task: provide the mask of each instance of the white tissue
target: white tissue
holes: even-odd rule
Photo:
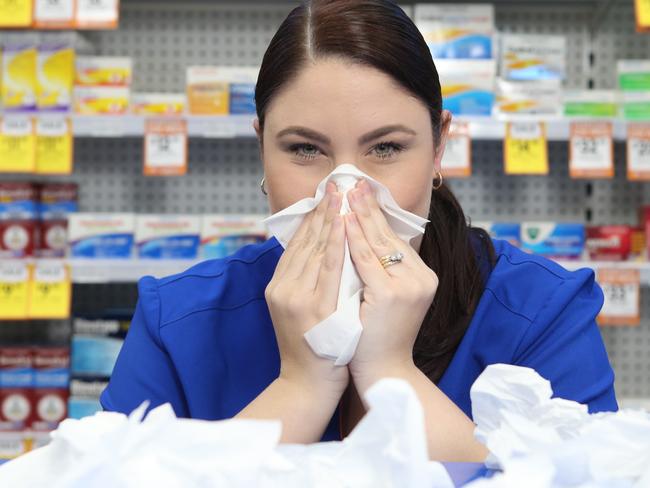
[[[318,185],[315,196],[303,199],[279,212],[272,215],[264,221],[269,231],[285,248],[299,227],[305,216],[315,208],[325,195],[327,183],[331,180],[337,184],[338,191],[344,194],[341,210],[342,215],[351,212],[346,193],[353,188],[359,178],[365,178],[373,189],[379,204],[389,224],[398,237],[408,243],[413,238],[424,233],[424,227],[428,220],[400,208],[386,187],[361,171],[351,163],[338,166],[325,178]],[[362,297],[363,285],[351,259],[348,245],[346,240],[344,259],[336,311],[303,335],[312,349],[318,356],[334,360],[336,365],[346,365],[352,359],[362,332],[362,326],[359,315],[360,304]]]
[[[499,364],[488,366],[475,382],[470,391],[473,417],[476,424],[475,437],[487,446],[491,453],[487,461],[488,466],[502,468],[504,472],[490,479],[477,481],[469,485],[473,488],[491,488],[516,486],[561,487],[650,487],[650,413],[634,410],[589,414],[586,405],[558,398],[552,398],[551,384],[532,369],[508,365]]]
[[[50,444],[0,466],[0,486],[16,488],[38,487],[67,488],[140,488],[148,486],[181,487],[324,487],[359,487],[452,488],[453,484],[443,465],[428,460],[423,410],[412,387],[402,380],[384,379],[372,386],[365,395],[371,409],[345,441],[300,445],[279,445],[281,427],[278,421],[245,420],[207,421],[176,418],[169,404],[153,409],[143,421],[144,404],[128,417],[121,414],[101,412],[80,420],[65,420],[53,434]]]

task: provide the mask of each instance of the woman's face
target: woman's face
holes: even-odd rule
[[[264,135],[261,151],[270,208],[272,214],[304,198],[313,196],[320,181],[338,165],[350,163],[386,186],[400,207],[426,218],[428,214],[433,178],[439,169],[450,118],[448,112],[443,113],[443,135],[437,148],[433,135],[429,111],[423,102],[411,95],[387,75],[376,69],[336,59],[324,59],[308,64],[292,82],[283,87],[267,108],[264,132],[260,135],[258,119],[254,124],[259,136]]]

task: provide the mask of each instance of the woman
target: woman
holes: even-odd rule
[[[101,399],[104,409],[128,412],[148,398],[153,406],[169,401],[179,416],[208,419],[243,418],[280,418],[283,423],[282,441],[304,443],[345,437],[364,414],[363,393],[380,377],[401,377],[414,387],[425,409],[430,458],[441,460],[483,460],[487,450],[473,439],[469,388],[488,363],[507,363],[531,367],[550,380],[556,395],[588,404],[591,411],[617,410],[611,369],[595,320],[604,298],[591,270],[571,272],[543,258],[526,254],[503,241],[491,241],[483,230],[469,227],[457,200],[443,183],[440,168],[451,116],[443,110],[438,76],[425,41],[405,12],[388,0],[313,0],[293,10],[273,37],[263,60],[256,88],[257,118],[254,123],[265,173],[262,185],[273,213],[314,194],[317,184],[339,164],[350,162],[388,187],[400,207],[429,219],[424,236],[409,245],[399,240],[388,226],[368,185],[362,181],[348,195],[353,212],[344,218],[338,215],[342,197],[333,184],[317,209],[308,216],[285,251],[275,239],[243,249],[229,258],[204,262],[179,275],[157,280],[147,276],[138,283],[140,296],[133,321],[110,382]],[[341,367],[313,354],[302,334],[335,310],[346,237],[356,267],[365,285],[360,315],[365,330],[350,365]],[[404,253],[402,261],[384,268],[379,258],[397,251]]]

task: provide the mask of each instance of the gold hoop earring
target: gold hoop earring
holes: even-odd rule
[[[265,182],[265,178],[264,176],[261,180],[260,185],[261,192],[265,195],[269,195],[268,194],[264,187]]]
[[[443,176],[441,172],[440,171],[436,171],[437,175],[436,174],[436,179],[434,179],[433,189],[436,190],[437,190],[442,186],[443,182]],[[436,181],[437,178],[439,180],[438,183],[435,183]]]

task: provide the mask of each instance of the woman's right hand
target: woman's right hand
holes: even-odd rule
[[[306,216],[281,257],[272,278],[265,291],[265,296],[274,327],[281,359],[280,378],[310,389],[315,388],[330,388],[339,396],[345,389],[349,380],[347,367],[335,366],[333,361],[319,357],[313,352],[302,335],[336,310],[344,253],[345,226],[339,213],[342,197],[333,182],[327,184],[326,195],[315,209]]]

